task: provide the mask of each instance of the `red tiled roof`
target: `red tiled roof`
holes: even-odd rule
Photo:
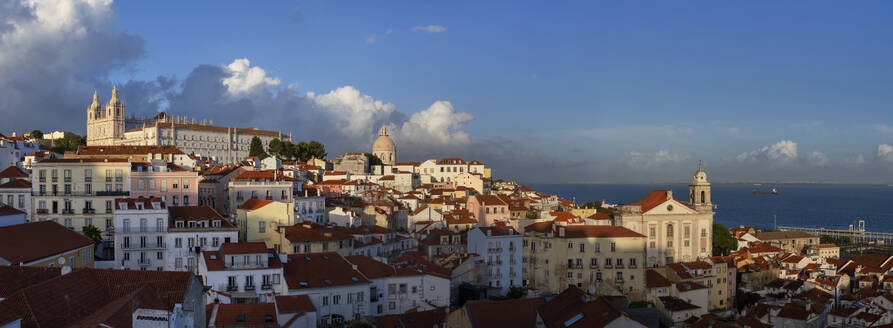
[[[658,272],[652,269],[648,269],[645,276],[646,282],[646,288],[656,288],[667,287],[671,286],[671,281],[670,281]]]
[[[315,288],[370,283],[359,271],[353,269],[352,264],[336,252],[328,252],[326,253],[296,254],[288,254],[288,262],[284,264],[285,269],[284,276],[289,289],[293,290],[309,288]]]
[[[297,179],[287,176],[277,171],[271,170],[264,170],[262,171],[245,171],[238,174],[233,180],[269,180],[294,181],[298,181]]]
[[[273,200],[259,199],[255,198],[251,198],[246,201],[238,207],[238,209],[252,211],[257,210],[265,206],[274,202]]]
[[[1,184],[0,185],[0,189],[26,189],[24,188],[30,189],[32,186],[31,182],[27,180],[19,179],[13,179],[5,183]]]
[[[53,221],[41,221],[30,223],[0,227],[0,257],[14,264],[25,263],[60,254],[69,251],[91,246],[95,243],[92,240]]]
[[[547,232],[555,231],[555,237],[562,238],[589,238],[596,237],[609,238],[632,237],[637,237],[641,238],[645,236],[622,226],[584,225],[553,226],[553,221],[545,221],[532,224],[525,227],[524,231]],[[565,235],[562,237],[559,232],[561,227],[565,229]]]
[[[668,200],[667,194],[667,190],[653,190],[644,198],[640,201],[636,202],[631,202],[631,205],[641,205],[643,213],[648,211],[661,204],[662,204]],[[679,200],[674,197],[673,199],[687,207],[692,208],[685,203]]]
[[[713,266],[705,261],[695,261],[693,262],[687,262],[683,263],[684,266],[690,269],[708,270],[713,268]]]
[[[806,321],[809,317],[810,313],[803,308],[790,303],[789,303],[784,306],[780,310],[777,315],[779,317],[792,319]]]
[[[208,206],[172,206],[167,208],[171,220],[207,220],[222,219],[223,217],[212,208]]]
[[[11,166],[0,172],[0,178],[16,179],[19,178],[29,178],[28,173],[19,168],[15,166]]]
[[[169,145],[130,145],[108,146],[86,146],[82,145],[78,147],[77,154],[80,155],[140,155],[152,153],[153,154],[171,154],[180,155],[185,154],[184,152],[175,146]]]
[[[122,204],[126,204],[127,208],[126,210],[136,210],[138,209],[137,205],[142,203],[144,210],[159,210],[167,208],[164,202],[161,198],[156,197],[150,198],[145,198],[142,197],[138,198],[119,198],[115,199],[115,210],[122,210]],[[154,208],[154,203],[158,203],[159,208]]]
[[[377,261],[367,256],[348,256],[344,258],[352,264],[356,265],[357,269],[366,277],[372,279],[382,278],[387,277],[420,275],[423,273],[410,268],[398,268],[388,264]]]
[[[444,308],[437,308],[432,310],[416,312],[409,312],[401,314],[379,316],[375,318],[376,327],[389,328],[420,328],[445,327],[445,324],[447,312]]]
[[[38,162],[39,164],[54,163],[96,163],[100,162],[117,163],[128,163],[130,159],[124,158],[54,158],[56,159],[51,158],[49,159],[44,159]]]
[[[299,313],[314,312],[317,310],[307,294],[302,295],[275,296],[275,300],[279,313]]]
[[[313,223],[305,222],[305,223],[292,226],[280,227],[280,229],[284,229],[284,235],[287,240],[292,243],[296,243],[316,241],[343,240],[351,239],[353,237],[343,230],[338,229]]]
[[[473,196],[481,205],[490,206],[503,206],[508,205],[501,198],[495,195],[489,195],[477,194]]]
[[[227,255],[240,254],[248,254],[267,253],[268,250],[264,242],[242,242],[238,243],[223,243],[220,248],[223,253]]]
[[[220,127],[207,125],[183,123],[159,123],[159,127],[166,128],[173,127],[178,130],[195,130],[216,132],[223,133],[237,133],[241,135],[262,135],[276,137],[282,137],[283,135],[279,132],[274,131],[260,130],[253,127],[249,128],[236,128]],[[136,128],[126,132],[141,131],[143,128]]]
[[[7,266],[0,266],[0,298],[5,298],[17,291],[35,284],[61,276],[61,268],[57,267],[51,267],[47,268],[43,267]]]
[[[19,215],[26,214],[25,212],[17,209],[9,205],[0,203],[0,216],[2,216]]]
[[[252,304],[214,304],[217,308],[216,317],[212,318],[214,327],[279,327],[275,305],[272,303],[254,303]],[[211,326],[211,321],[207,323]]]
[[[465,308],[471,321],[473,327],[502,327],[531,328],[536,327],[537,309],[544,304],[540,298],[523,298],[518,299],[499,301],[469,301],[465,304]]]

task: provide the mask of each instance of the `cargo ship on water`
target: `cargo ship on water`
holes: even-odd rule
[[[762,191],[754,190],[753,193],[755,195],[777,195],[778,193],[777,189],[775,188],[773,188],[769,191]]]

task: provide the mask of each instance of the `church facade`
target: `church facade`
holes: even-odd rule
[[[620,225],[646,236],[646,262],[648,266],[662,266],[669,263],[693,261],[712,256],[712,231],[714,212],[714,207],[710,197],[711,187],[706,174],[699,166],[689,186],[689,197],[687,202],[674,197],[672,190],[654,190],[640,201],[617,207],[618,211],[614,215],[615,225]]]
[[[162,112],[150,118],[125,118],[124,103],[119,99],[118,90],[114,88],[110,99],[104,106],[100,104],[98,94],[94,93],[93,101],[87,109],[87,146],[124,145],[174,145],[185,153],[213,159],[221,163],[235,163],[247,158],[251,141],[255,136],[259,137],[265,146],[273,139],[279,139],[283,141],[290,141],[291,137],[280,132],[261,130],[254,128],[239,128],[214,126],[212,121],[203,120],[198,122],[194,119],[190,122],[186,117],[172,117]]]

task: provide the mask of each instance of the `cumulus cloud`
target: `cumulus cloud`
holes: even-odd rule
[[[428,25],[426,26],[416,26],[412,28],[412,30],[418,32],[437,33],[441,33],[446,31],[447,30],[444,26],[436,25]]]
[[[13,129],[50,128],[45,117],[70,117],[73,111],[83,115],[93,89],[108,90],[111,86],[107,78],[110,72],[126,68],[144,54],[144,40],[139,36],[117,31],[110,27],[116,26],[115,9],[110,0],[33,0],[29,1],[3,1],[0,5],[0,113],[17,117],[15,121],[7,120],[0,124],[0,128]],[[55,120],[56,124],[51,128],[82,130],[83,126],[76,120]],[[24,112],[38,112],[42,115],[29,115]]]
[[[817,151],[812,151],[807,154],[807,163],[811,166],[820,167],[825,166],[829,163],[829,159],[827,155],[821,152]]]
[[[363,94],[353,86],[344,86],[325,94],[319,95],[309,91],[305,97],[319,108],[329,113],[336,121],[334,127],[349,136],[358,137],[365,135],[371,135],[372,131],[377,130],[376,123],[386,121],[395,110],[395,105],[378,100],[368,95]]]
[[[422,142],[428,144],[443,146],[458,146],[470,144],[470,137],[466,132],[461,130],[464,125],[474,119],[472,115],[455,111],[452,104],[447,101],[437,101],[428,108],[419,112],[415,113],[410,116],[409,120],[404,123],[399,130],[398,140],[408,143],[417,143]]]
[[[797,143],[790,140],[782,140],[774,144],[762,147],[762,148],[749,152],[742,153],[736,156],[736,159],[740,161],[748,161],[752,162],[759,161],[764,161],[777,164],[784,163],[789,163],[795,161],[798,157]]]
[[[253,94],[260,90],[280,85],[281,81],[277,78],[269,77],[267,71],[259,67],[250,65],[250,61],[246,58],[243,58],[235,60],[225,68],[230,75],[222,80],[222,82],[230,95],[237,98]]]
[[[627,164],[634,167],[644,168],[681,162],[691,158],[691,155],[685,154],[672,153],[665,149],[663,149],[652,153],[644,152],[629,152],[627,155]]]
[[[888,144],[881,144],[877,146],[877,148],[876,155],[877,159],[890,162],[893,162],[893,146],[892,146]]]

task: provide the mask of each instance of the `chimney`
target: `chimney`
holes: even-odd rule
[[[667,200],[672,200],[673,198],[672,190],[668,189],[666,192]]]

